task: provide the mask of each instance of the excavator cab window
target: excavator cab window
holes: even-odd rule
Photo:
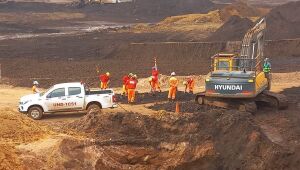
[[[231,71],[236,70],[235,66],[236,64],[234,63],[236,63],[234,55],[230,54],[218,54],[213,57],[212,58],[213,65],[214,71],[222,70],[225,71]]]
[[[230,62],[225,60],[224,61],[220,60],[217,62],[217,70],[225,70],[230,71]]]

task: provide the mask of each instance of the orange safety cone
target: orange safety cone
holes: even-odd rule
[[[179,113],[180,111],[180,107],[179,102],[176,102],[176,104],[175,113]]]

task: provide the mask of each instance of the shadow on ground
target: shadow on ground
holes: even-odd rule
[[[150,93],[136,93],[136,104],[144,104],[160,102],[168,101],[168,93],[167,91],[165,92],[158,92],[154,94]],[[194,100],[195,96],[194,94],[185,93],[181,91],[179,91],[177,92],[176,101],[189,101]],[[118,94],[116,95],[118,102],[123,103],[121,104],[127,103],[127,97]]]

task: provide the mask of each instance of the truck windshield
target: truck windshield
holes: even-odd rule
[[[51,86],[51,87],[46,90],[46,91],[39,93],[41,98],[41,96],[42,96],[47,92],[55,86]]]

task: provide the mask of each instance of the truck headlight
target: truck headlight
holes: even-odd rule
[[[19,102],[23,105],[24,105],[32,101],[30,100],[26,100],[28,101]]]
[[[206,82],[209,82],[211,80],[208,78],[207,77]]]
[[[248,82],[252,82],[251,83],[255,81],[253,79],[249,79]]]

